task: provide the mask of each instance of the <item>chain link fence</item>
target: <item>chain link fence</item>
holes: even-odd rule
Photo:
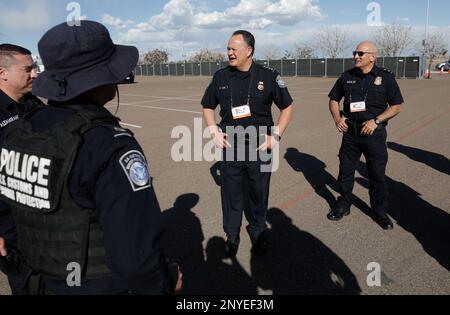
[[[331,59],[324,58],[320,59],[293,59],[271,60],[256,60],[256,63],[261,64],[276,69],[282,76],[289,77],[338,77],[345,71],[354,67],[353,59],[349,58],[341,58]],[[209,62],[195,63],[189,62],[158,64],[150,64],[138,65],[135,70],[135,75],[140,76],[211,76],[220,69],[227,66],[228,62]],[[389,69],[395,74],[397,78],[407,78],[414,79],[421,78],[423,73],[421,57],[381,57],[377,59],[377,66]]]

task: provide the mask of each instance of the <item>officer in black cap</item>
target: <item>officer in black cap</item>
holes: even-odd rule
[[[386,142],[387,134],[386,127],[388,121],[400,113],[403,98],[394,75],[391,71],[376,67],[377,49],[374,43],[366,41],[359,44],[353,53],[355,68],[345,72],[337,81],[329,95],[330,99],[329,107],[338,130],[344,133],[342,144],[339,154],[340,166],[338,181],[341,195],[338,199],[336,204],[327,216],[329,220],[338,221],[350,213],[355,172],[362,154],[365,156],[369,174],[370,184],[369,190],[371,207],[374,212],[374,220],[384,229],[393,229],[393,224],[388,215],[389,208],[388,199],[388,191],[385,173],[388,157]],[[345,98],[342,113],[339,104],[342,98]]]
[[[228,43],[229,66],[217,71],[202,100],[203,115],[212,137],[217,147],[224,149],[223,160],[220,167],[221,177],[221,191],[223,215],[223,227],[227,237],[225,248],[226,255],[231,258],[236,255],[240,240],[240,234],[243,210],[249,224],[247,230],[253,245],[253,249],[256,254],[264,254],[267,249],[265,233],[271,171],[268,167],[267,161],[272,163],[270,151],[278,144],[292,117],[293,111],[292,100],[285,83],[277,71],[252,62],[255,46],[255,40],[252,34],[242,29],[233,33]],[[281,112],[278,124],[274,129],[271,108],[273,101]],[[216,125],[215,110],[220,103],[220,115],[222,120],[219,126]]]
[[[34,80],[37,76],[36,67],[29,50],[23,47],[12,44],[4,43],[0,45],[0,136],[7,126],[18,119],[26,112],[41,104],[40,100],[35,97],[31,94],[32,86]],[[7,241],[10,250],[10,254],[0,258],[0,270],[8,276],[8,280],[11,287],[12,294],[20,294],[22,283],[21,276],[16,267],[14,253],[17,244],[16,231],[9,207],[6,203],[0,201],[0,237]]]
[[[47,106],[33,110],[7,129],[0,142],[0,186],[2,199],[10,205],[18,231],[19,266],[26,275],[24,293],[33,294],[167,294],[181,289],[181,277],[177,265],[169,265],[160,250],[161,214],[147,162],[141,148],[130,131],[121,128],[118,119],[103,107],[116,96],[117,83],[123,80],[134,68],[139,57],[136,47],[114,45],[106,28],[97,22],[81,21],[81,26],[70,26],[64,23],[49,30],[39,42],[38,46],[46,71],[37,78],[33,86],[33,94],[49,100]],[[0,251],[3,256],[8,248],[2,247]]]

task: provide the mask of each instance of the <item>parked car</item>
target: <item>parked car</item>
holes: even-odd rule
[[[135,81],[135,76],[134,72],[132,72],[120,83],[134,83]]]
[[[447,72],[448,71],[450,70],[450,62],[446,62],[448,63],[443,63],[437,64],[435,68],[436,68],[436,70],[440,71],[442,67],[443,69],[443,70]]]

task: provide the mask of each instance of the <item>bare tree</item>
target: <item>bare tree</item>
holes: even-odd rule
[[[446,56],[448,52],[447,45],[445,41],[444,42],[443,34],[441,33],[435,33],[437,34],[430,35],[425,41],[423,49],[424,49],[423,54],[427,57],[429,64],[428,68],[431,73],[431,67],[434,60],[438,58]]]
[[[190,61],[193,62],[219,62],[227,60],[225,54],[217,52],[212,51],[208,49],[201,49],[200,51],[196,52],[191,56]]]
[[[163,49],[159,48],[161,49],[155,49],[146,53],[144,56],[144,62],[150,64],[154,64],[167,63],[169,58],[169,54],[167,50]]]
[[[316,32],[316,34],[313,46],[319,50],[319,51],[323,52],[325,56],[332,58],[343,57],[347,49],[351,48],[351,41],[350,37],[347,32],[343,29],[337,26],[328,26],[323,28]]]
[[[406,50],[411,47],[414,41],[414,36],[411,27],[404,26],[396,23],[386,24],[379,27],[375,30],[372,36],[375,43],[376,43],[379,50],[379,55],[384,57],[397,56],[401,54]]]
[[[142,65],[145,64],[145,57],[146,53],[141,53],[140,55],[139,53],[138,65]]]
[[[296,59],[307,59],[314,58],[315,56],[315,48],[308,42],[300,42],[295,46],[295,50],[294,55]]]
[[[282,59],[284,60],[295,59],[294,53],[291,51],[286,49],[284,52]]]
[[[262,59],[269,60],[275,60],[280,58],[280,54],[278,48],[276,47],[272,44],[265,45],[267,46],[262,47],[260,51],[261,51],[260,56],[261,54]]]

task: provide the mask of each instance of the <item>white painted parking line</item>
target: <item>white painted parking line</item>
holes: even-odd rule
[[[126,103],[122,103],[121,101],[120,105],[132,105],[143,104],[160,102],[167,101],[179,101],[194,102],[198,102],[196,103],[200,104],[201,99],[197,99],[181,98],[161,98],[159,99],[145,100],[133,102]],[[115,100],[112,101],[107,104],[117,104]]]
[[[155,109],[171,111],[180,112],[190,113],[202,115],[202,112],[186,110],[177,109],[161,107],[152,106],[148,106],[132,104],[120,104],[120,106],[127,106],[140,108],[151,109]],[[115,105],[107,105],[107,107],[112,107]]]
[[[199,98],[203,96],[204,95],[196,94],[198,95],[180,96],[178,97],[174,96],[170,97],[166,96],[157,96],[151,95],[133,94],[123,94],[125,93],[119,95],[123,96],[142,97],[148,98],[152,98],[164,100],[173,100],[182,99],[180,100],[195,98]]]
[[[163,99],[159,99],[149,100],[139,101],[127,103],[123,103],[123,104],[130,105],[143,104],[148,103],[152,103],[168,101],[184,101],[195,102],[200,103],[201,100],[200,99],[176,98],[167,98]]]
[[[139,129],[143,128],[142,126],[131,124],[126,123],[122,122],[119,123],[122,125],[128,126],[130,127],[139,128]]]
[[[304,92],[300,92],[300,94],[302,93],[316,95],[329,95],[328,91],[327,93],[316,92],[302,91]]]

